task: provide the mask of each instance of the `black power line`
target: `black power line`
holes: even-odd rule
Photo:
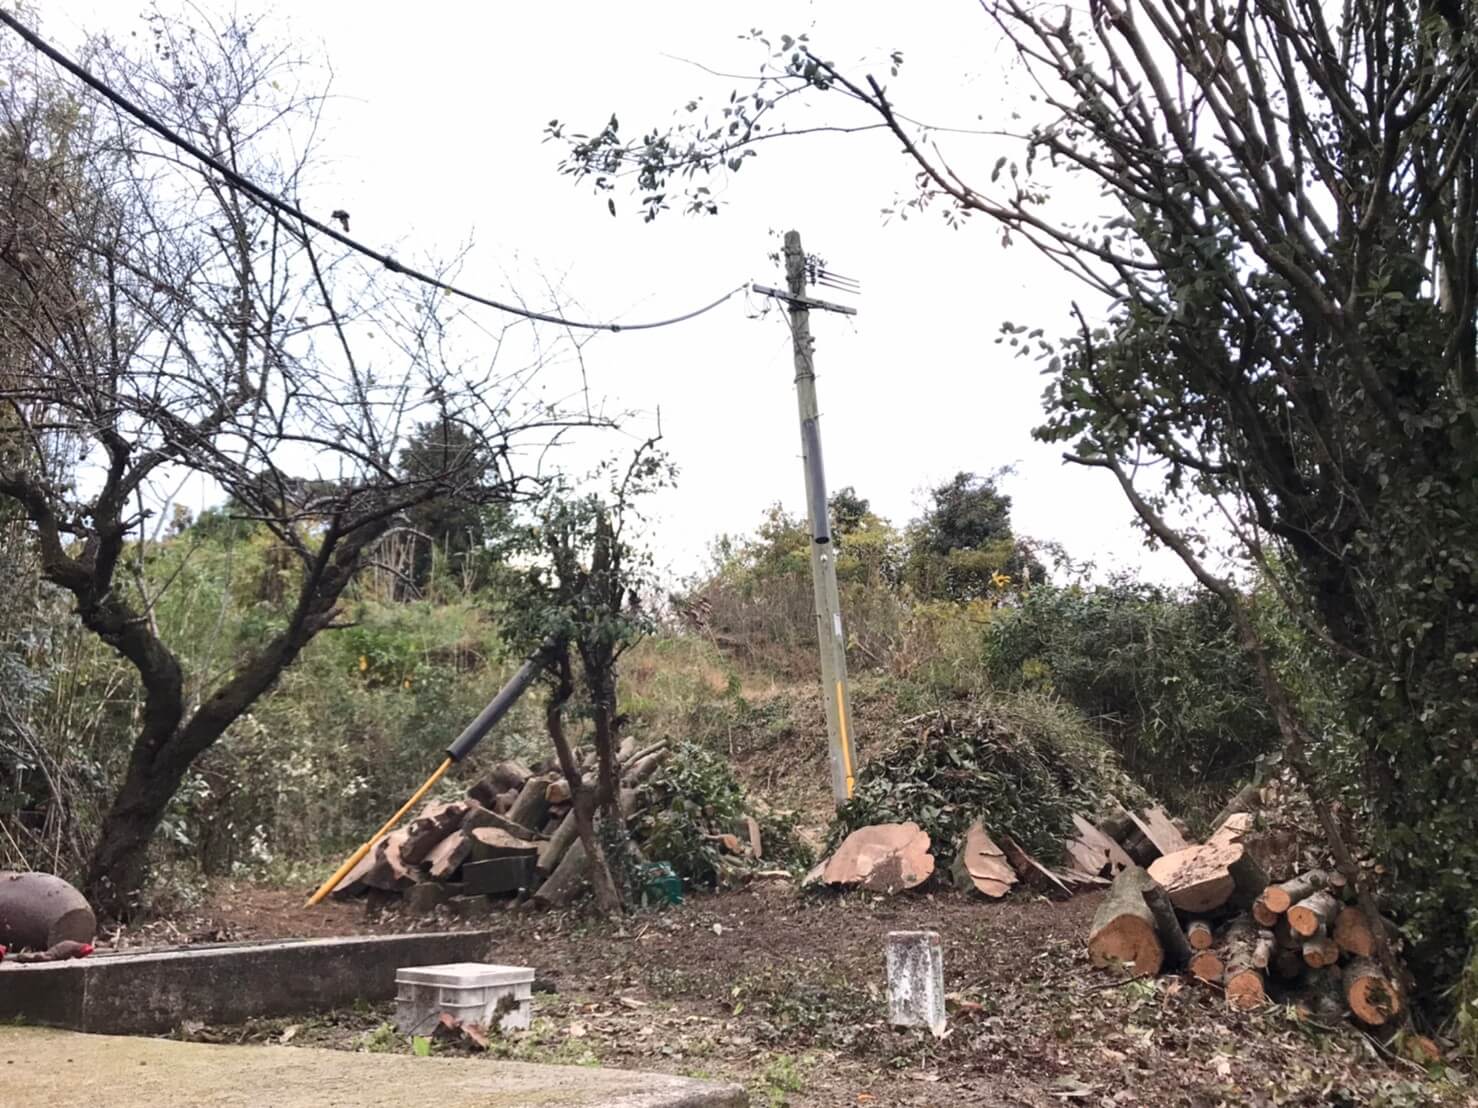
[[[201,162],[236,187],[249,194],[261,203],[295,219],[394,272],[481,305],[532,320],[578,329],[615,332],[654,329],[690,320],[717,308],[749,286],[746,282],[708,304],[683,314],[662,320],[630,324],[582,321],[530,310],[496,300],[441,281],[370,247],[305,213],[295,205],[283,200],[257,185],[194,144],[70,59],[23,24],[11,13],[0,7],[0,22],[20,35],[27,43],[156,134]]]

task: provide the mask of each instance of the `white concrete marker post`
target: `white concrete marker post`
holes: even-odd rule
[[[936,1037],[943,1035],[946,1023],[941,945],[938,933],[930,931],[902,931],[888,933],[886,952],[890,1024],[901,1027],[927,1026]]]

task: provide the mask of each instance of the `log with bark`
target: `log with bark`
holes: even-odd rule
[[[0,945],[11,949],[43,951],[61,942],[89,943],[96,933],[96,915],[82,894],[68,882],[51,874],[0,872]]]
[[[1314,870],[1280,883],[1268,885],[1256,902],[1275,917],[1285,913],[1295,904],[1324,889],[1328,883],[1328,874],[1322,870]]]
[[[1343,979],[1344,995],[1350,1011],[1362,1022],[1371,1026],[1381,1026],[1400,1014],[1403,1006],[1399,992],[1374,959],[1361,957],[1352,961],[1344,968]]]
[[[666,761],[667,753],[665,747],[659,746],[644,753],[639,753],[622,775],[623,782],[631,786],[636,786],[651,776]]]
[[[552,873],[566,852],[579,836],[573,811],[566,815],[549,840],[540,847],[537,863],[538,870],[546,875]]]
[[[364,879],[379,862],[377,851],[379,844],[375,844],[355,865],[335,887],[330,894],[331,898],[337,900],[347,900],[364,894],[369,888]]]
[[[1347,906],[1340,909],[1335,919],[1333,934],[1334,941],[1344,953],[1357,957],[1372,957],[1375,950],[1375,937],[1373,929],[1363,910],[1355,906]]]
[[[1301,949],[1303,961],[1312,968],[1323,968],[1338,964],[1341,954],[1340,948],[1333,939],[1325,935],[1317,935],[1305,940]]]
[[[1288,924],[1286,916],[1281,916],[1273,929],[1276,945],[1281,949],[1297,951],[1301,957],[1303,943],[1305,939],[1292,931]]]
[[[429,877],[436,881],[450,881],[473,849],[473,831],[459,829],[446,837],[429,852],[424,860],[423,865]]]
[[[365,887],[392,893],[402,892],[414,885],[418,879],[414,869],[403,861],[402,851],[410,835],[409,828],[399,828],[381,839],[373,851],[375,862],[362,876],[361,881]]]
[[[1189,920],[1185,929],[1188,943],[1193,950],[1201,951],[1211,949],[1214,945],[1214,934],[1213,929],[1209,921],[1197,918]]]
[[[547,814],[549,803],[547,791],[551,778],[545,774],[528,778],[507,814],[508,820],[530,829],[542,827]]]
[[[1325,890],[1315,893],[1292,905],[1286,912],[1290,929],[1296,934],[1304,938],[1325,934],[1333,923],[1339,911],[1339,902]]]
[[[1336,1025],[1343,1021],[1346,1009],[1342,971],[1337,966],[1309,970],[1304,979],[1305,990],[1300,1005],[1312,1018],[1328,1025]]]
[[[1263,1004],[1266,999],[1264,971],[1270,960],[1275,944],[1272,932],[1258,930],[1249,919],[1237,919],[1228,925],[1224,937],[1226,971],[1224,982],[1224,989],[1228,1004],[1240,1010],[1249,1010]]]
[[[1271,910],[1260,897],[1251,906],[1250,913],[1257,924],[1265,928],[1274,928],[1283,917],[1278,913]]]
[[[745,815],[743,819],[745,835],[747,839],[750,853],[753,859],[760,861],[763,857],[763,844],[761,828],[757,820],[753,816]]]
[[[1261,790],[1259,784],[1255,781],[1241,788],[1227,803],[1210,825],[1214,828],[1218,828],[1234,815],[1246,813],[1258,806]]]
[[[406,864],[414,866],[421,863],[432,849],[449,834],[460,826],[469,808],[468,803],[462,802],[430,803],[406,826],[407,833],[400,850],[400,860]]]
[[[1119,845],[1132,864],[1147,866],[1162,854],[1139,828],[1133,816],[1125,809],[1115,808],[1097,824],[1100,831]]]
[[[491,811],[479,805],[469,804],[469,810],[462,823],[461,830],[468,831],[481,827],[495,827],[501,829],[518,838],[529,841],[542,841],[545,837],[536,831],[517,822],[504,815]]]
[[[497,858],[516,857],[536,858],[542,846],[519,838],[498,827],[473,828],[465,833],[471,839],[471,846],[466,858],[466,862],[479,862]]]
[[[562,907],[572,902],[587,890],[589,883],[588,877],[589,865],[584,843],[576,836],[553,870],[534,892],[533,898],[536,904],[548,908]]]
[[[1088,951],[1094,964],[1100,966],[1117,964],[1130,968],[1136,977],[1158,974],[1167,961],[1173,965],[1183,964],[1191,958],[1191,950],[1164,889],[1155,882],[1143,868],[1134,865],[1121,871],[1106,893],[1095,914],[1088,938]]]
[[[494,765],[487,775],[487,780],[491,781],[498,793],[507,790],[520,790],[533,774],[528,766],[518,760],[505,760]]]
[[[1018,876],[1049,896],[1058,895],[1069,898],[1074,894],[1065,877],[1042,864],[1009,835],[1003,835],[1001,844],[1006,858]]]

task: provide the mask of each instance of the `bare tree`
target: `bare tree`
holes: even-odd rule
[[[137,909],[152,837],[187,770],[278,678],[317,633],[342,625],[340,598],[406,512],[434,498],[507,501],[525,492],[516,454],[571,425],[553,410],[521,399],[537,363],[508,370],[495,357],[463,362],[454,354],[453,320],[439,290],[367,270],[353,255],[327,255],[305,229],[106,105],[67,87],[31,55],[15,53],[0,98],[1,187],[7,193],[0,233],[0,289],[7,367],[0,379],[0,497],[28,520],[44,578],[73,596],[80,622],[133,665],[141,687],[142,709],[127,768],[103,823],[86,879],[89,896],[120,918]],[[312,87],[320,71],[242,18],[189,23],[154,13],[134,40],[92,42],[87,62],[104,80],[218,160],[275,195],[293,199],[310,192],[324,96]],[[271,530],[296,566],[296,594],[284,625],[222,675],[189,671],[151,619],[158,597],[130,567],[149,519],[183,483],[226,499],[233,513]],[[458,448],[408,474],[395,457],[416,421],[458,428]]]

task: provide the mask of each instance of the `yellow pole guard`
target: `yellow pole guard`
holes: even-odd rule
[[[846,794],[849,800],[853,796],[854,788],[854,779],[850,743],[845,712],[842,682],[838,681],[836,685],[836,695],[841,742],[844,764]]]
[[[385,835],[389,833],[399,822],[435,785],[453,765],[453,759],[447,758],[412,796],[373,836],[348,857],[340,867],[308,900],[306,906],[315,906],[323,900]]]

